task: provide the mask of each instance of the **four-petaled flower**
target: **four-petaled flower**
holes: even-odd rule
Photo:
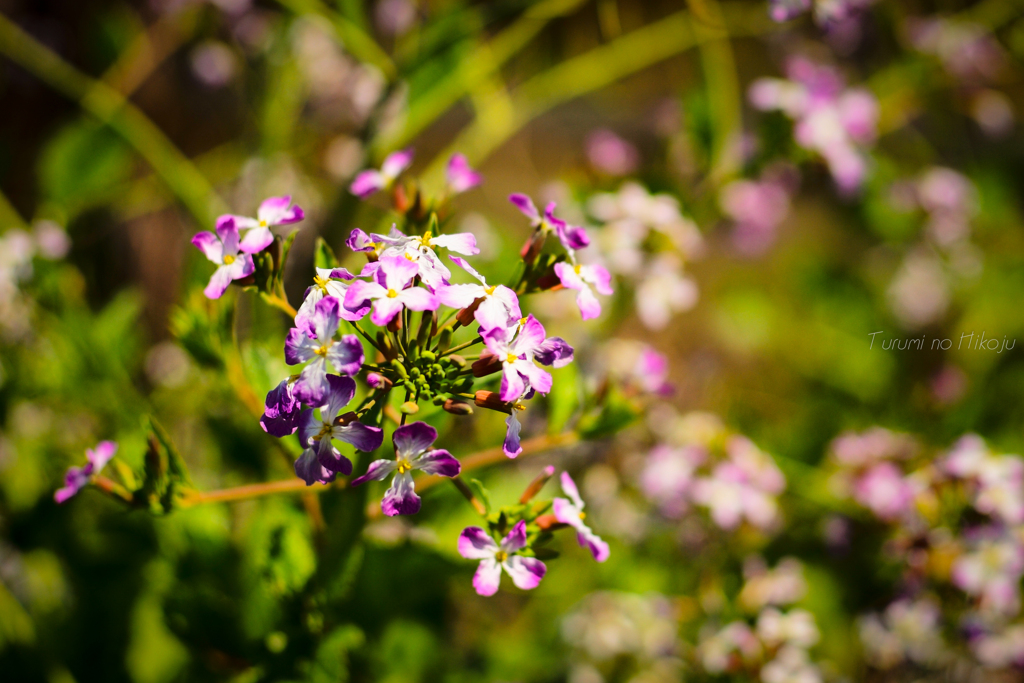
[[[362,365],[364,357],[362,345],[354,334],[342,335],[340,342],[334,339],[340,324],[340,301],[334,297],[325,297],[317,303],[304,328],[291,328],[285,342],[285,358],[289,366],[309,362],[301,372],[293,390],[296,397],[310,405],[321,405],[329,390],[327,371],[328,361],[338,373],[349,375],[355,375]]]
[[[260,204],[256,218],[228,214],[220,216],[217,220],[217,227],[232,221],[238,229],[244,229],[248,231],[240,243],[240,251],[247,253],[259,253],[273,242],[273,235],[269,229],[274,226],[293,224],[304,219],[304,210],[298,206],[292,206],[290,196],[268,198]]]
[[[480,173],[470,167],[468,160],[463,154],[454,154],[450,159],[446,169],[446,178],[448,187],[452,194],[458,194],[466,191],[482,183],[482,177]]]
[[[562,285],[569,289],[578,290],[576,301],[581,313],[582,319],[586,320],[598,317],[601,312],[601,304],[591,290],[590,285],[594,286],[601,295],[611,295],[613,291],[610,285],[611,277],[607,269],[600,265],[584,265],[561,262],[554,265],[554,270]]]
[[[252,274],[255,269],[252,256],[245,253],[239,253],[239,232],[234,220],[218,221],[215,235],[207,231],[197,233],[191,241],[209,260],[218,266],[203,292],[210,299],[219,299],[232,281],[244,278]]]
[[[381,509],[385,515],[390,516],[418,513],[422,501],[415,491],[411,471],[420,469],[427,474],[454,477],[460,473],[462,465],[445,449],[429,449],[437,437],[437,431],[426,423],[417,422],[397,428],[392,436],[396,454],[395,460],[382,459],[371,462],[365,474],[353,480],[350,485],[357,486],[369,480],[381,481],[394,471],[394,477],[382,500]]]
[[[436,296],[425,289],[417,287],[406,288],[417,274],[418,270],[417,264],[403,256],[382,256],[374,274],[376,281],[356,281],[349,286],[344,300],[345,308],[352,312],[363,310],[368,302],[372,302],[371,322],[380,326],[387,325],[404,307],[415,311],[436,310],[439,304]]]
[[[326,297],[331,296],[343,302],[348,286],[346,282],[350,282],[356,278],[346,268],[337,268],[331,269],[317,268],[313,286],[307,288],[303,302],[299,308],[295,317],[296,327],[304,327],[303,320],[308,320],[319,301]],[[339,313],[342,319],[352,321],[360,320],[367,311],[352,312],[342,307]]]
[[[572,362],[574,350],[558,336],[546,340],[544,326],[531,314],[517,326],[506,329],[497,328],[483,333],[483,338],[488,351],[502,362],[503,370],[500,394],[501,401],[511,402],[521,397],[526,392],[527,382],[534,391],[546,394],[551,390],[552,376],[536,365],[535,361],[558,368]],[[518,328],[518,334],[510,340],[511,334]]]
[[[320,418],[315,417],[313,409],[303,410],[300,417],[300,437],[305,450],[295,463],[295,473],[309,485],[317,481],[324,483],[332,481],[338,472],[348,476],[352,471],[352,463],[333,446],[333,439],[353,445],[357,450],[368,452],[378,449],[383,441],[383,432],[381,428],[368,426],[354,420],[354,415],[342,416],[340,410],[351,401],[355,393],[355,383],[351,378],[329,375],[327,379],[329,386],[324,405],[320,409]]]
[[[267,394],[265,402],[265,413],[260,419],[260,424],[264,431],[276,437],[283,437],[295,433],[301,409],[301,401],[294,395],[294,384],[290,382],[290,378],[286,378]]]
[[[514,584],[521,589],[530,590],[538,586],[546,571],[546,566],[538,559],[515,554],[527,546],[526,522],[520,520],[498,545],[481,527],[467,527],[461,534],[458,541],[458,551],[466,559],[481,560],[473,579],[473,585],[477,593],[482,596],[490,596],[496,593],[500,583],[502,569],[511,577]]]
[[[555,498],[552,503],[553,512],[557,520],[574,528],[577,533],[577,539],[580,546],[589,549],[596,561],[603,562],[608,559],[610,552],[608,544],[592,531],[584,522],[586,514],[583,510],[585,505],[581,498],[574,482],[567,472],[562,472],[560,479],[562,489],[570,499]]]
[[[545,233],[554,231],[562,244],[566,249],[571,251],[583,248],[589,245],[590,239],[583,227],[569,225],[564,221],[554,216],[555,202],[551,202],[546,206],[543,217],[530,198],[523,194],[515,193],[509,196],[509,200],[525,215],[529,218],[533,227]]]
[[[98,474],[117,451],[118,445],[111,441],[102,441],[93,449],[87,449],[86,454],[89,462],[83,467],[70,467],[65,476],[65,485],[54,493],[54,499],[59,504],[63,503],[76,494],[88,484],[89,480],[93,475]]]
[[[466,308],[479,298],[480,302],[474,312],[474,317],[483,330],[508,327],[510,320],[518,320],[522,317],[518,299],[514,291],[503,285],[488,286],[486,279],[462,258],[451,256],[451,260],[460,266],[481,283],[448,285],[438,288],[437,296],[441,304],[455,308]]]
[[[350,187],[351,192],[362,199],[367,197],[381,190],[387,189],[412,162],[413,154],[413,149],[407,149],[389,154],[383,162],[380,170],[372,169],[361,171],[353,181]]]

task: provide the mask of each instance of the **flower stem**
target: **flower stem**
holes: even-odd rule
[[[442,357],[456,353],[461,350],[475,345],[483,341],[482,337],[478,336],[472,340],[451,348],[437,356]]]
[[[297,312],[284,297],[277,293],[271,294],[264,293],[262,297],[268,304],[279,309],[292,318],[296,316]]]
[[[463,480],[458,476],[449,479],[452,483],[481,516],[486,516],[487,510],[483,503],[477,499],[473,492]]]

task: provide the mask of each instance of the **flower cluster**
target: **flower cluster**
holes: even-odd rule
[[[761,530],[770,530],[779,523],[777,497],[785,488],[785,478],[772,459],[748,439],[740,435],[726,435],[723,430],[715,430],[710,433],[687,435],[671,444],[660,444],[651,451],[639,476],[639,485],[644,494],[665,516],[680,517],[693,504],[706,508],[713,522],[722,529],[733,530],[745,522]]]
[[[456,415],[470,415],[475,407],[507,413],[503,452],[512,459],[522,452],[518,414],[532,397],[552,391],[553,377],[546,368],[559,368],[573,361],[574,349],[560,337],[549,337],[540,321],[521,310],[520,295],[565,287],[575,290],[583,319],[595,318],[602,309],[591,287],[604,296],[612,293],[606,269],[577,261],[577,253],[591,242],[585,230],[556,218],[553,203],[541,215],[528,197],[515,193],[509,199],[529,217],[534,230],[523,251],[524,267],[518,283],[492,284],[465,259],[479,253],[473,233],[445,233],[437,214],[447,215],[447,200],[483,181],[463,155],[452,156],[447,169],[447,187],[440,199],[423,195],[416,181],[397,182],[412,161],[412,149],[388,155],[380,168],[360,172],[349,189],[361,198],[389,191],[407,230],[393,223],[386,234],[353,229],[346,243],[355,258],[365,257],[365,264],[350,271],[335,261],[320,264],[298,310],[288,307],[279,277],[290,241],[270,233],[270,227],[298,222],[305,214],[286,197],[268,199],[261,205],[256,220],[228,214],[217,220],[216,233],[200,232],[192,241],[218,267],[204,293],[218,299],[232,282],[256,286],[268,300],[294,315],[284,343],[284,359],[295,370],[267,394],[261,427],[275,437],[298,436],[303,452],[295,462],[295,474],[308,485],[329,483],[354,473],[353,456],[339,449],[345,443],[357,454],[377,451],[383,443],[388,419],[398,424],[391,434],[394,456],[376,459],[350,482],[351,487],[391,478],[380,505],[386,516],[417,514],[422,505],[413,473],[457,479],[463,467],[448,450],[434,447],[438,431],[425,422],[406,423],[425,401]],[[547,569],[537,555],[556,529],[569,528],[598,562],[607,559],[610,547],[585,524],[584,504],[568,473],[560,479],[566,497],[543,503],[527,503],[554,471],[547,472],[520,504],[487,516],[488,530],[476,526],[464,530],[457,547],[464,557],[482,561],[473,584],[482,596],[495,593],[503,570],[521,588],[535,588]],[[456,483],[479,510],[483,504],[461,481]],[[454,282],[452,263],[469,278],[469,283]],[[473,337],[460,344],[454,337],[463,328]],[[548,235],[557,239],[554,249],[546,249]],[[467,358],[474,346],[480,352]]]
[[[761,558],[749,558],[744,569],[747,580],[740,593],[739,600],[748,613],[756,614],[751,625],[747,619],[737,619],[717,629],[705,628],[697,648],[701,666],[708,673],[714,675],[745,672],[765,683],[783,683],[791,681],[814,683],[823,680],[820,668],[812,661],[809,650],[821,640],[814,616],[806,610],[799,608],[782,609],[800,600],[806,591],[801,564],[793,558],[783,559],[775,570],[768,570]]]
[[[779,110],[795,122],[794,137],[799,146],[818,153],[826,162],[838,188],[845,193],[853,192],[861,186],[868,172],[868,161],[863,148],[875,140],[879,109],[877,100],[868,90],[861,88],[846,88],[840,75],[831,67],[816,64],[804,58],[797,57],[790,59],[786,68],[788,79],[764,78],[753,83],[749,92],[749,99],[754,107],[761,110]]]
[[[905,591],[880,614],[865,615],[860,624],[861,636],[873,665],[886,670],[907,661],[935,669],[956,666],[967,654],[984,667],[999,669],[1024,661],[1024,643],[1021,639],[1021,579],[1024,574],[1024,460],[1020,456],[993,453],[977,435],[964,436],[948,451],[937,458],[922,459],[914,443],[908,438],[877,427],[864,433],[843,435],[833,443],[832,461],[836,469],[835,479],[846,483],[838,492],[845,493],[890,529],[889,549],[908,555],[902,582]],[[951,626],[966,632],[969,653],[955,653],[944,644],[941,633]],[[959,600],[938,600],[934,595],[957,591]]]
[[[667,194],[652,194],[640,184],[632,181],[623,184],[616,193],[597,193],[587,201],[587,212],[603,226],[599,234],[599,247],[612,272],[633,284],[638,317],[650,329],[663,329],[674,314],[688,310],[696,304],[698,296],[696,285],[683,271],[683,264],[700,256],[703,250],[703,239],[695,224],[681,213],[678,200]]]

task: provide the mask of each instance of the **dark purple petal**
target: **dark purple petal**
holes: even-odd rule
[[[87,485],[91,471],[91,466],[87,472],[86,468],[72,467],[67,470],[65,477],[65,486],[55,492],[54,497],[55,501],[59,504],[64,502],[76,494]]]
[[[514,193],[509,196],[509,201],[515,205],[523,214],[530,218],[532,223],[540,223],[541,217],[536,207],[530,198],[524,194]]]
[[[526,540],[527,536],[526,529],[526,524],[524,520],[520,520],[500,543],[501,549],[508,553],[516,552],[526,546]]]
[[[569,225],[562,222],[560,226],[556,226],[556,232],[563,246],[569,249],[575,250],[584,248],[590,244],[590,239],[583,227]]]
[[[349,377],[342,377],[335,375],[327,375],[328,390],[324,400],[325,411],[324,418],[325,421],[333,420],[352,399],[355,393],[356,388],[354,380]]]
[[[346,476],[351,474],[353,468],[351,461],[332,446],[329,437],[325,437],[321,439],[317,449],[317,458],[320,465],[325,469],[333,473],[340,473]]]
[[[396,452],[405,458],[412,458],[427,450],[437,438],[437,433],[436,429],[424,422],[415,422],[397,428],[393,434],[393,442]]]
[[[297,419],[297,429],[301,445],[305,448],[311,447],[313,437],[318,435],[323,426],[323,421],[314,416],[314,411],[311,407],[306,409],[301,410]]]
[[[374,246],[369,236],[361,229],[355,227],[346,241],[346,245],[352,250],[356,252],[374,252]]]
[[[313,449],[306,449],[300,457],[295,462],[294,466],[296,475],[301,479],[303,479],[308,487],[317,482],[325,484],[332,482],[337,477],[334,473],[324,468],[320,463],[316,453]]]
[[[342,427],[336,427],[334,431],[336,439],[351,444],[358,450],[366,452],[374,451],[381,446],[383,438],[383,430],[378,427],[367,426],[359,422],[353,422]]]
[[[311,343],[308,332],[297,328],[291,328],[286,336],[284,352],[287,365],[295,365],[306,361],[315,356],[314,348],[315,344]]]
[[[498,550],[498,546],[485,530],[479,527],[467,527],[460,534],[457,547],[461,556],[467,559],[475,559],[479,560],[493,558]]]
[[[534,353],[534,358],[543,365],[552,366],[556,368],[562,367],[573,361],[574,355],[574,350],[561,337],[553,337],[543,341],[537,348]]]
[[[336,297],[324,297],[315,305],[314,312],[310,318],[311,323],[316,333],[316,337],[321,343],[325,343],[334,336],[338,329],[340,321],[340,311],[341,303]]]
[[[359,372],[364,360],[364,353],[362,343],[356,335],[352,334],[342,335],[340,342],[333,343],[327,353],[327,358],[339,373],[347,375],[354,375]]]
[[[287,378],[268,393],[265,402],[265,413],[260,419],[261,426],[267,433],[277,437],[282,437],[295,433],[298,426],[298,421],[301,405],[295,398]]]
[[[510,458],[516,458],[522,451],[520,443],[520,437],[521,425],[516,415],[517,411],[514,408],[506,421],[507,432],[502,448],[505,455]]]
[[[457,476],[461,470],[461,466],[458,460],[453,457],[448,450],[441,449],[430,451],[425,453],[413,462],[413,468],[419,469],[428,474],[449,477]]]
[[[388,516],[416,514],[420,510],[421,504],[421,498],[415,493],[413,477],[407,472],[398,474],[394,478],[391,485],[383,497],[381,507],[383,513]]]

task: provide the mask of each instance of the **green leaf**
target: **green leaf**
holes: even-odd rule
[[[150,416],[149,420],[152,431],[167,454],[168,472],[172,482],[179,484],[192,485],[187,466],[174,445],[169,435],[155,417]]]
[[[314,263],[317,268],[329,269],[338,268],[340,264],[332,249],[322,237],[318,237],[316,243],[314,253]]]
[[[227,332],[230,313],[230,309],[207,300],[200,290],[195,290],[191,295],[185,305],[171,311],[169,324],[171,332],[183,347],[201,367],[219,370],[223,369],[225,364],[220,340],[223,332]]]
[[[73,213],[112,197],[118,186],[127,181],[131,173],[132,154],[120,137],[109,128],[91,119],[83,118],[62,128],[50,140],[41,153],[38,168],[40,191],[46,199],[64,205]]]

